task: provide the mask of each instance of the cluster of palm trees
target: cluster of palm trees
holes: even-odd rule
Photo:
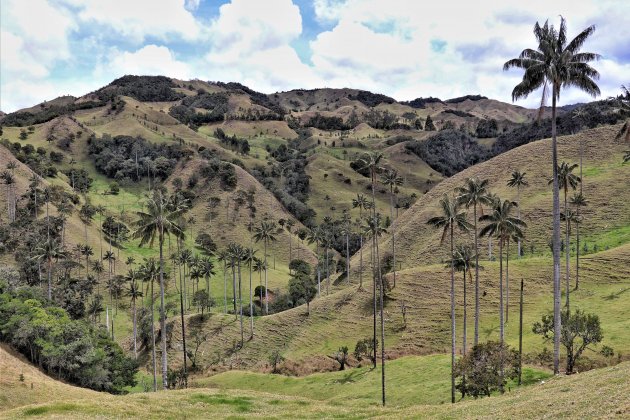
[[[504,314],[507,319],[509,304],[504,306],[504,295],[509,303],[509,293],[504,293],[503,258],[506,257],[506,290],[509,290],[509,241],[519,242],[524,236],[523,229],[527,226],[514,211],[518,206],[515,201],[503,200],[491,194],[488,188],[488,181],[469,177],[463,186],[456,188],[454,196],[446,194],[439,200],[440,214],[429,219],[426,223],[442,230],[441,244],[448,239],[450,254],[449,262],[451,279],[450,291],[451,311],[451,399],[455,402],[455,378],[454,373],[456,342],[455,291],[455,270],[464,272],[464,327],[462,353],[466,355],[467,345],[467,302],[466,273],[472,278],[471,269],[475,269],[475,288],[474,345],[478,345],[480,312],[479,291],[479,237],[484,236],[497,239],[499,246],[499,307],[500,341],[504,341]],[[473,245],[455,243],[455,230],[466,233],[473,231]],[[508,184],[519,187],[527,184],[523,173],[515,171]],[[471,223],[463,207],[471,209],[473,218]],[[489,208],[488,214],[483,214],[483,205]],[[482,228],[478,230],[478,222],[485,223]]]

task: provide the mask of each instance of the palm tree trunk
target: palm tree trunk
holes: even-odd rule
[[[233,286],[233,307],[235,318],[236,319],[238,319],[237,305],[236,298],[236,268],[234,258],[232,258],[231,261],[232,268]]]
[[[384,283],[380,263],[378,237],[375,241],[376,247],[376,256],[379,285],[380,314],[381,332],[381,377],[382,399],[382,404],[384,407],[386,402],[385,383],[385,341],[384,320]]]
[[[317,298],[321,297],[321,273],[319,257],[319,241],[316,241],[317,264]]]
[[[466,280],[467,268],[465,264],[463,272],[464,273],[463,282],[463,345],[462,347],[464,357],[467,351],[467,289]]]
[[[242,349],[244,345],[244,338],[243,317],[243,313],[242,292],[241,269],[241,261],[239,258],[238,265],[238,291],[240,318],[241,345]]]
[[[163,259],[163,248],[164,236],[163,227],[160,226],[159,244],[160,284],[160,323],[162,347],[162,381],[164,390],[168,390],[168,367],[167,365],[168,361],[167,348],[166,325],[165,302],[164,274]]]
[[[395,241],[395,230],[393,212],[393,186],[390,186],[390,216],[392,231],[392,245],[393,267],[393,288],[397,287],[396,286],[396,264]]]
[[[48,271],[47,275],[48,279],[48,300],[52,302],[52,258],[48,258]]]
[[[133,310],[133,325],[134,355],[135,359],[137,359],[137,319],[136,304],[136,300],[135,296],[132,300]]]
[[[180,283],[180,318],[182,330],[183,356],[183,369],[185,381],[185,385],[187,388],[187,359],[186,338],[184,312],[184,284],[182,278],[181,265],[178,259],[178,265],[180,268],[180,277],[179,275]],[[178,239],[178,252],[179,254],[180,248],[181,239]]]
[[[552,88],[552,139],[553,193],[553,208],[552,212],[553,226],[552,251],[553,255],[553,273],[554,295],[554,374],[559,374],[560,347],[561,329],[561,321],[560,302],[561,298],[560,287],[560,213],[559,194],[558,171],[556,120],[556,108],[557,92],[559,88],[554,81]]]
[[[250,304],[250,339],[253,338],[254,334],[254,330],[253,309],[253,298],[252,277],[252,260],[250,257],[249,265],[249,274]]]
[[[520,185],[517,185],[517,218],[520,219]],[[521,256],[521,238],[518,238],[517,247],[517,256],[520,260]]]
[[[330,280],[329,265],[329,246],[330,245],[326,244],[325,256],[326,260],[326,294],[328,297],[329,293]]]
[[[499,252],[500,270],[500,274],[499,291],[500,295],[499,300],[500,320],[499,318],[500,324],[500,342],[503,343],[504,341],[504,302],[503,273],[503,239],[502,236],[499,240]]]
[[[268,277],[267,270],[268,272],[267,257],[267,242],[266,238],[264,243],[265,263],[265,268],[264,266],[265,274],[265,315],[268,315],[268,300],[269,302],[268,295]]]
[[[346,267],[347,283],[350,284],[350,266],[349,247],[349,234],[346,230]]]
[[[575,290],[578,290],[579,284],[579,272],[580,250],[580,219],[579,221],[580,215],[580,207],[578,204],[577,209],[577,218],[578,220],[576,224],[576,273],[575,286]]]
[[[474,226],[475,234],[474,238],[475,254],[475,309],[474,332],[474,343],[475,347],[478,343],[479,335],[480,302],[479,301],[479,265],[478,242],[477,219],[477,204],[475,203],[473,211],[474,215]]]
[[[450,292],[451,314],[451,402],[455,404],[455,369],[456,333],[455,306],[455,288],[454,265],[453,257],[454,253],[454,227],[451,222],[450,231],[450,243],[451,265],[451,288]]]
[[[565,220],[565,249],[566,271],[566,303],[567,311],[569,311],[570,305],[570,237],[569,233],[570,227],[570,221],[568,215],[568,204],[567,191],[567,187],[565,184],[564,193],[564,198]]]
[[[224,281],[224,307],[225,305],[224,313],[227,314],[227,263],[224,259],[223,265]]]
[[[157,390],[157,365],[155,343],[155,334],[154,311],[154,297],[153,282],[153,278],[150,279],[151,285],[150,283],[151,293],[150,297],[151,311],[151,328],[152,350],[152,354],[153,376],[153,389],[155,393]]]
[[[506,256],[506,297],[505,318],[505,322],[508,323],[509,321],[509,249],[510,241],[509,236],[506,242],[507,247]]]

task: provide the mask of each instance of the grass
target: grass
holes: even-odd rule
[[[624,417],[630,415],[630,383],[626,380],[630,373],[630,362],[569,377],[550,378],[542,383],[517,389],[500,396],[460,402],[456,404],[427,405],[416,403],[406,406],[388,405],[384,407],[357,399],[334,402],[262,392],[242,390],[197,389],[119,396],[100,394],[91,399],[69,400],[64,402],[54,401],[17,408],[1,413],[0,417],[8,419],[21,418],[29,415],[48,418],[61,416],[70,419],[91,417],[106,418],[121,418],[138,417],[151,419],[202,418],[239,418],[245,415],[249,417],[300,418],[347,418],[351,419],[382,418],[551,418],[559,417],[576,418]]]
[[[354,368],[338,372],[313,374],[303,377],[293,377],[238,371],[232,371],[197,380],[193,386],[224,389],[247,390],[314,399],[334,404],[360,403],[370,405],[376,405],[380,394],[381,378],[380,361],[377,369],[373,369],[368,361],[363,361],[364,367]],[[387,362],[386,369],[388,380],[387,385],[388,405],[395,407],[405,407],[418,404],[427,405],[438,405],[450,401],[450,355],[431,355],[429,356],[408,356]],[[534,384],[550,377],[549,373],[529,368],[524,368],[524,385]],[[512,388],[514,384],[509,384],[507,388]]]

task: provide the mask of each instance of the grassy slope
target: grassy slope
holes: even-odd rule
[[[306,418],[511,418],[548,418],[553,417],[584,418],[623,417],[630,415],[630,383],[626,380],[630,373],[630,362],[569,377],[552,378],[540,384],[515,390],[500,396],[462,402],[457,404],[394,406],[380,407],[373,399],[369,404],[362,400],[324,401],[299,397],[282,396],[272,393],[240,390],[192,389],[154,394],[136,394],[120,397],[100,394],[98,398],[61,401],[57,399],[41,404],[17,408],[0,414],[2,418],[22,418],[26,416],[37,416],[53,418],[83,418],[87,417],[114,418],[140,417],[145,418],[208,418],[247,417]]]
[[[398,259],[404,269],[445,260],[447,253],[446,246],[440,246],[441,232],[427,225],[426,221],[438,212],[439,200],[444,193],[452,194],[454,188],[463,185],[466,178],[473,177],[489,180],[489,189],[504,199],[516,199],[516,191],[506,186],[512,171],[519,170],[526,173],[529,184],[521,193],[521,215],[528,225],[526,230],[525,247],[526,254],[530,254],[530,248],[533,243],[535,255],[550,255],[547,242],[551,235],[551,190],[548,184],[551,172],[550,157],[550,139],[531,143],[500,155],[488,161],[470,168],[440,183],[419,199],[410,210],[402,214],[396,222]],[[622,153],[628,146],[614,139],[619,127],[608,126],[582,132],[577,135],[558,137],[559,162],[579,163],[579,145],[582,140],[584,147],[584,193],[589,205],[581,211],[585,221],[581,224],[582,244],[586,241],[591,249],[596,242],[600,250],[630,242],[630,213],[627,209],[627,204],[630,200],[630,166],[621,164]],[[390,237],[381,239],[381,248],[391,249]],[[456,233],[457,241],[469,242],[473,239]],[[488,239],[481,239],[481,246],[486,249]],[[485,259],[488,255],[484,250],[480,255]],[[516,255],[516,247],[512,245],[511,252]],[[369,248],[363,254],[369,258]],[[357,265],[356,254],[352,264]],[[563,196],[561,192],[561,204],[563,207]],[[569,190],[569,198],[574,193]],[[573,230],[572,244],[575,239]]]

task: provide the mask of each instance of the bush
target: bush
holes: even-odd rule
[[[490,341],[486,343],[481,343],[473,347],[469,353],[457,361],[454,371],[456,378],[461,378],[456,387],[464,396],[469,395],[475,398],[486,396],[490,396],[492,392],[504,389],[508,379],[514,379],[518,377],[519,369],[519,363],[518,352],[503,343]]]
[[[114,195],[118,195],[120,191],[120,188],[118,183],[116,182],[112,182],[109,187],[110,191],[110,194]]]

